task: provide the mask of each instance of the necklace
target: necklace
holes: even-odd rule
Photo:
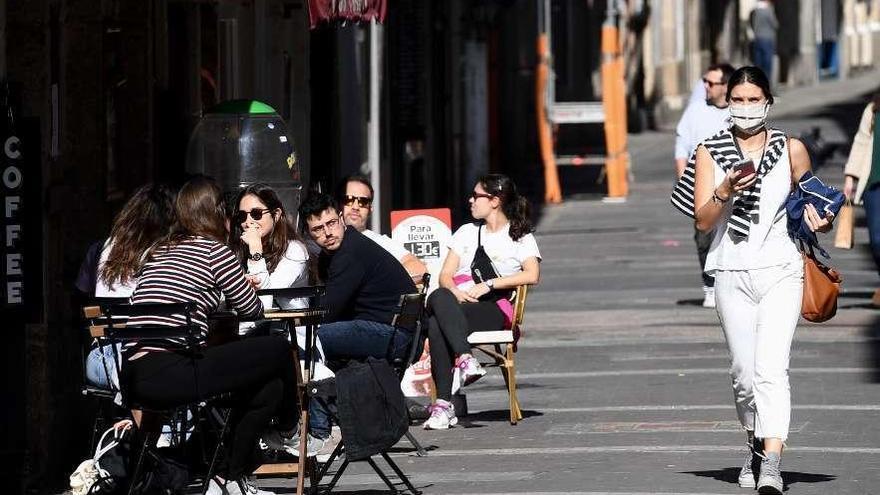
[[[767,138],[767,136],[765,132],[761,145],[757,147],[753,148],[748,148],[742,147],[743,152],[752,153],[762,150],[765,147]]]

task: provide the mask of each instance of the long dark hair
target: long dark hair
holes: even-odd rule
[[[176,220],[169,235],[169,244],[175,244],[190,236],[201,236],[222,243],[226,241],[226,208],[222,190],[213,178],[202,175],[196,175],[182,186],[177,196],[175,204]]]
[[[774,99],[770,87],[770,83],[768,77],[760,68],[753,66],[744,66],[733,72],[728,81],[727,101],[730,101],[733,88],[744,83],[751,83],[761,88],[762,91],[769,104],[774,104]]]
[[[118,282],[125,284],[131,281],[140,270],[151,249],[168,234],[170,226],[175,222],[175,193],[169,186],[162,184],[147,184],[137,189],[114,219],[110,234],[112,246],[100,273],[100,277],[109,288]]]
[[[267,214],[275,216],[277,210],[280,215],[274,226],[273,230],[263,241],[263,254],[266,260],[268,271],[272,272],[286,252],[290,241],[298,239],[293,224],[276,192],[270,186],[263,184],[253,184],[239,191],[232,208],[233,217],[230,221],[230,229],[229,244],[231,249],[242,263],[245,263],[248,256],[248,248],[239,240],[243,232],[240,223],[234,220],[234,215],[238,210],[244,197],[251,194],[256,197],[270,210]]]
[[[518,193],[516,186],[510,178],[502,174],[490,174],[480,177],[477,181],[487,193],[499,198],[502,210],[510,222],[509,235],[515,241],[534,231],[530,216],[531,210],[529,201],[523,196]]]
[[[878,89],[873,95],[871,101],[873,104],[873,110],[876,115],[880,110],[880,89]]]

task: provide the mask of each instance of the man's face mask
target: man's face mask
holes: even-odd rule
[[[733,125],[738,130],[747,134],[755,134],[761,130],[765,126],[769,108],[769,104],[765,102],[756,104],[730,104],[729,111]]]

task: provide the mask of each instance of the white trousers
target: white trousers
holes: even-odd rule
[[[716,307],[727,343],[731,362],[730,370],[737,413],[742,426],[747,430],[754,431],[756,438],[770,438],[787,439],[791,414],[789,375],[790,348],[801,311],[803,283],[803,263],[799,261],[784,265],[761,269],[737,271],[717,271],[715,288]]]

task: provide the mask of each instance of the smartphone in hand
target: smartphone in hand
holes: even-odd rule
[[[756,169],[754,161],[751,159],[745,159],[734,164],[733,169],[740,172],[738,177],[741,178],[755,173]]]

